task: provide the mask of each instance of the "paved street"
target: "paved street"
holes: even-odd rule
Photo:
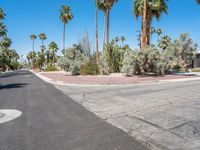
[[[101,119],[72,100],[67,96],[50,84],[43,81],[28,71],[20,71],[13,73],[7,73],[0,76],[0,109],[15,109],[22,112],[21,116],[11,121],[0,124],[0,150],[147,150],[147,148],[142,145],[133,138],[130,135]],[[79,94],[79,91],[75,92]],[[108,96],[106,93],[105,97]]]
[[[153,149],[169,150],[200,150],[200,87],[200,79],[195,81],[176,82],[160,83],[155,83],[140,85],[106,86],[84,86],[79,85],[76,86],[54,85],[59,89],[76,101],[97,115],[111,124],[123,130],[132,136],[148,145]]]

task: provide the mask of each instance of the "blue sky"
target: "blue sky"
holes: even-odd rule
[[[94,0],[0,0],[0,7],[3,8],[7,15],[5,22],[8,28],[8,36],[12,39],[13,43],[12,48],[17,50],[21,54],[27,54],[31,49],[30,34],[38,34],[42,32],[47,34],[48,38],[45,42],[46,46],[52,41],[56,41],[61,49],[62,45],[62,34],[63,26],[59,18],[59,9],[61,5],[65,4],[70,6],[74,15],[74,19],[67,26],[66,43],[67,47],[71,46],[73,43],[77,43],[80,38],[82,33],[87,30],[92,42],[94,42],[95,32],[95,19],[94,21],[95,13]],[[153,20],[153,27],[161,27],[164,33],[172,37],[172,38],[176,38],[183,32],[189,33],[192,38],[195,42],[200,44],[200,5],[196,5],[195,0],[169,0],[168,5],[169,8],[168,15],[163,15],[159,21]],[[125,36],[127,40],[126,42],[133,48],[137,47],[137,31],[140,30],[141,24],[141,20],[134,17],[132,12],[133,4],[133,0],[120,0],[113,8],[111,12],[111,37],[121,36]],[[100,46],[102,44],[103,20],[103,16],[102,11],[99,15]],[[39,50],[39,46],[41,43],[39,39],[37,39],[36,44],[36,50]]]

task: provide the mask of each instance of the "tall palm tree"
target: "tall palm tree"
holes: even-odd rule
[[[58,46],[55,42],[51,42],[49,45],[49,50],[52,56],[52,64],[55,65],[55,59],[56,53],[58,50],[59,49]]]
[[[60,10],[60,19],[63,23],[64,24],[63,33],[63,51],[65,48],[65,36],[66,28],[66,24],[73,19],[73,15],[69,6],[63,5]]]
[[[161,18],[160,17],[163,13],[167,13],[167,9],[168,9],[166,2],[168,0],[153,0],[155,1],[149,0],[134,0],[134,13],[136,17],[142,16],[142,25],[141,42],[141,48],[143,48],[148,45],[150,45],[150,37],[151,23],[154,16],[157,19]]]
[[[34,52],[35,41],[37,38],[37,36],[33,34],[31,36],[30,34],[30,39],[31,39],[33,43],[32,44],[32,59],[33,69],[35,69],[35,50]]]
[[[30,34],[30,39],[31,39],[33,43],[32,44],[32,51],[34,51],[35,41],[37,38],[37,36],[33,34],[31,36]]]
[[[104,13],[104,37],[105,35],[104,40],[104,44],[106,43],[107,45],[110,41],[110,12],[115,3],[119,2],[117,1],[119,0],[100,0],[99,6],[100,10],[102,10]]]
[[[41,33],[38,35],[41,41],[42,41],[41,45],[42,43],[41,48],[41,53],[44,54],[45,49],[44,44],[44,40],[48,39],[47,38],[46,34],[45,33]]]
[[[47,38],[46,34],[44,33],[40,33],[38,36],[42,42],[42,45],[41,46],[45,45],[44,44],[44,40],[48,39]]]
[[[95,0],[95,17],[96,31],[96,62],[98,65],[99,61],[99,47],[98,34],[98,16],[99,4],[99,0]]]

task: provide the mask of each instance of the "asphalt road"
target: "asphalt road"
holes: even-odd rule
[[[7,73],[0,76],[0,109],[15,109],[20,110],[23,114],[19,118],[0,125],[0,150],[146,150],[148,149],[133,138],[121,130],[109,124],[84,108],[80,105],[72,100],[67,96],[50,84],[43,81],[28,71],[19,71],[17,72]]]

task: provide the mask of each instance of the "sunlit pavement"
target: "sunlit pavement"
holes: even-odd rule
[[[87,110],[79,104],[78,104],[58,90],[50,84],[43,81],[30,72],[26,71],[20,71],[16,72],[11,72],[0,75],[0,108],[4,114],[8,116],[13,116],[13,111],[9,110],[15,110],[14,112],[18,114],[13,120],[7,119],[1,115],[0,122],[0,150],[147,150],[146,146],[145,146],[123,131],[111,125]],[[8,114],[12,111],[12,115]]]
[[[114,86],[70,86],[56,84],[55,86],[76,101],[97,115],[111,124],[123,130],[132,136],[146,144],[153,149],[168,149],[172,150],[176,149],[187,150],[200,150],[200,94],[199,90],[200,84],[200,80],[194,81],[161,83],[156,83],[140,85]]]

